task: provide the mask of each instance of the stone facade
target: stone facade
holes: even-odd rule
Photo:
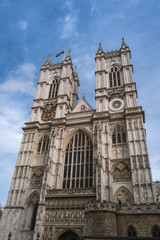
[[[4,210],[0,228],[0,240],[8,239],[15,240],[45,240],[82,239],[108,237],[125,237],[129,236],[140,237],[155,237],[160,235],[160,221],[159,216],[160,212],[159,193],[155,197],[144,126],[144,113],[141,106],[137,105],[137,92],[135,83],[133,79],[133,67],[130,61],[131,56],[129,48],[122,38],[122,44],[119,50],[104,53],[100,43],[96,56],[96,109],[92,109],[85,99],[84,94],[78,104],[78,91],[79,83],[77,68],[73,69],[70,51],[63,63],[52,64],[49,57],[42,68],[39,82],[30,120],[23,129],[24,133],[6,205]]]

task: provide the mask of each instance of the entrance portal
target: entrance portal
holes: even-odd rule
[[[73,232],[69,230],[69,231],[66,232],[61,235],[58,239],[59,240],[80,240],[80,238]]]

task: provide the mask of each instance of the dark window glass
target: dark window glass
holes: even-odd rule
[[[37,202],[35,206],[34,206],[32,218],[31,225],[31,230],[33,231],[35,227],[36,219],[37,211],[38,207],[38,203]]]
[[[116,137],[114,133],[112,136],[112,143],[115,144],[116,142]]]
[[[136,237],[137,235],[135,228],[132,226],[131,225],[128,229],[128,237]]]
[[[83,188],[83,179],[81,179],[80,182],[80,187]]]
[[[126,134],[124,133],[122,134],[123,142],[124,143],[126,143]]]
[[[76,187],[75,186],[75,181],[76,180],[72,179],[72,188]]]
[[[70,180],[68,178],[67,183],[67,188],[70,188]]]
[[[156,226],[153,227],[152,232],[152,236],[156,238],[160,237],[160,227],[156,225]]]
[[[73,165],[73,172],[72,177],[75,177],[75,165]]]
[[[79,179],[77,179],[76,182],[76,188],[79,188]]]
[[[64,178],[66,178],[67,172],[67,166],[65,166],[64,173]]]

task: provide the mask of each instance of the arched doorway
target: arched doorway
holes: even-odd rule
[[[59,240],[80,240],[80,239],[77,234],[76,234],[73,232],[69,230],[70,231],[67,231],[61,235],[58,239]]]

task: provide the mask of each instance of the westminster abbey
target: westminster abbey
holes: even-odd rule
[[[104,52],[100,43],[95,57],[96,67],[96,87],[95,91],[96,109],[92,108],[86,100],[84,94],[78,103],[78,95],[79,81],[77,67],[73,68],[70,51],[62,63],[51,64],[50,56],[42,67],[36,95],[32,109],[30,122],[25,123],[24,132],[7,201],[0,224],[0,240],[65,240],[114,239],[142,239],[160,239],[160,202],[155,196],[149,157],[147,149],[146,136],[144,125],[144,112],[137,102],[137,91],[133,76],[133,67],[130,61],[131,55],[129,48],[122,38],[122,44],[119,50]]]

